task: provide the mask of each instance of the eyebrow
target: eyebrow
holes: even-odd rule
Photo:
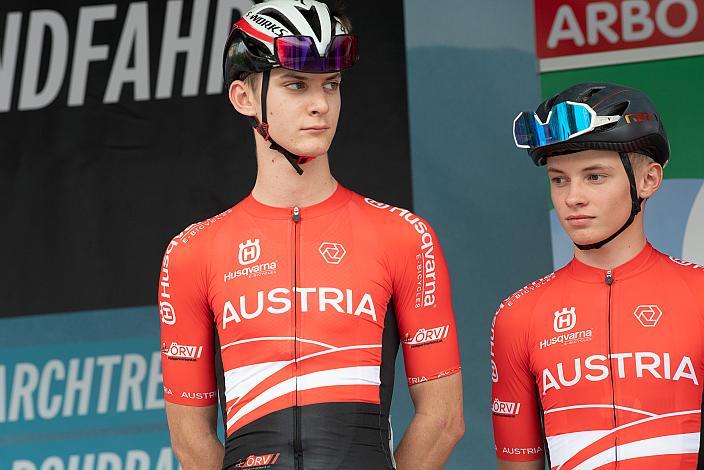
[[[302,80],[306,80],[309,78],[308,77],[291,72],[288,72],[281,75],[280,76],[281,79],[291,79]]]
[[[580,169],[580,172],[584,173],[586,172],[602,170],[612,170],[613,168],[612,166],[600,164],[596,164],[585,168]],[[556,173],[565,174],[565,172],[556,168],[548,166],[547,173]]]
[[[586,172],[598,170],[610,170],[614,168],[608,165],[598,164],[597,165],[593,165],[588,167],[581,170],[582,172]]]

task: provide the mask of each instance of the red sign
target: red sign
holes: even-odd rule
[[[704,42],[704,0],[609,0],[605,1],[581,0],[534,0],[535,10],[536,36],[538,57],[542,59],[590,53],[607,52],[628,49]],[[704,55],[704,43],[701,43],[701,54]]]

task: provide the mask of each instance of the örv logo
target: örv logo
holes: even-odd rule
[[[406,333],[403,343],[409,345],[413,348],[441,342],[447,337],[449,330],[449,325],[426,329],[424,328],[419,329],[412,337],[409,333]]]
[[[515,402],[503,402],[496,398],[495,398],[492,404],[492,413],[496,415],[514,417],[518,415],[521,407],[521,403]]]
[[[254,263],[259,259],[261,253],[260,242],[259,238],[252,240],[248,240],[239,244],[238,260],[241,265],[245,266]]]
[[[170,359],[191,361],[195,361],[201,357],[203,346],[197,346],[181,345],[176,342],[172,342],[170,346],[167,346],[166,343],[162,343],[162,354],[163,354]]]
[[[661,309],[656,305],[641,305],[636,308],[634,312],[634,316],[638,319],[642,326],[647,327],[655,327],[662,315]]]
[[[564,307],[561,311],[556,311],[553,325],[555,332],[560,333],[568,331],[574,328],[576,324],[576,311],[575,307],[568,308]]]
[[[329,264],[340,264],[346,253],[344,246],[340,243],[328,242],[324,242],[319,246],[319,251],[325,261]]]
[[[274,454],[268,454],[256,456],[255,455],[251,455],[234,465],[234,467],[238,469],[265,469],[275,464],[279,457],[280,453]]]

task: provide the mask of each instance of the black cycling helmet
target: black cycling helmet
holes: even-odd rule
[[[668,163],[670,155],[669,142],[659,114],[654,104],[644,93],[636,89],[609,83],[587,82],[575,85],[549,98],[539,105],[535,113],[544,124],[552,108],[558,103],[569,102],[583,103],[591,107],[597,116],[621,116],[616,122],[595,128],[591,131],[563,141],[542,146],[528,148],[528,153],[536,165],[545,165],[548,158],[588,150],[604,150],[618,152],[629,181],[632,207],[629,217],[622,227],[612,235],[601,241],[586,245],[575,244],[581,251],[600,248],[618,236],[632,224],[642,207],[643,199],[639,197],[633,171],[628,154],[632,152],[648,156],[663,167]]]
[[[568,101],[588,104],[599,116],[622,116],[615,124],[597,128],[590,132],[566,141],[527,150],[536,165],[545,165],[548,157],[577,152],[590,149],[623,152],[636,152],[648,156],[664,167],[669,160],[670,149],[666,133],[658,112],[649,97],[639,90],[616,84],[592,82],[588,82],[575,85],[549,98],[538,106],[536,113],[544,123],[553,105]]]

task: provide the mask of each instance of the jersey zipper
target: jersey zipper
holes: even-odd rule
[[[607,270],[605,277],[605,282],[608,287],[608,347],[607,356],[609,359],[609,365],[610,369],[609,374],[611,386],[612,397],[613,429],[617,428],[617,421],[615,395],[614,370],[611,356],[612,352],[612,342],[611,344],[612,332],[611,326],[612,322],[612,310],[611,306],[612,294],[612,285],[614,281],[612,270]],[[618,439],[615,432],[614,434],[614,442],[615,466],[617,469],[619,464],[618,455]]]
[[[297,298],[296,294],[298,279],[298,272],[299,268],[298,264],[299,240],[300,235],[299,230],[299,225],[301,220],[300,209],[294,206],[292,213],[293,229],[293,234],[294,238],[293,243],[293,302],[293,321],[294,339],[293,346],[295,383],[294,394],[293,424],[294,460],[296,470],[303,470],[302,448],[301,437],[301,415],[298,400],[298,378],[299,374],[298,367],[298,346],[297,339],[298,331]]]

